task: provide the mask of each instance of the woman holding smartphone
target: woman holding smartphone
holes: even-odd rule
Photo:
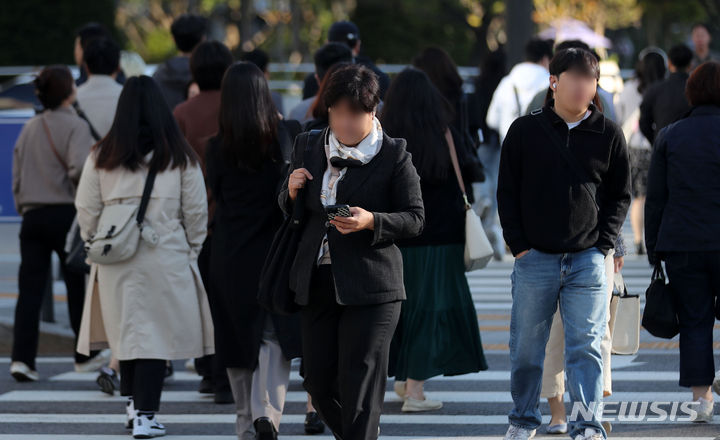
[[[291,215],[299,190],[305,190],[305,219],[298,251],[290,275],[290,287],[296,294],[295,300],[301,307],[304,371],[304,385],[321,417],[336,436],[345,440],[377,439],[387,375],[389,346],[398,321],[401,301],[405,299],[402,271],[402,257],[394,241],[419,235],[425,222],[419,179],[403,139],[393,139],[384,134],[375,114],[379,99],[377,78],[373,72],[359,65],[348,65],[332,74],[321,98],[328,109],[329,126],[309,144],[309,153],[305,153],[306,135],[299,136],[294,153],[295,160],[305,156],[304,167],[293,170],[287,178],[279,197],[280,207]],[[348,205],[347,214],[340,208],[330,221],[325,206]]]

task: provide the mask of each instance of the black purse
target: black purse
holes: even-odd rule
[[[666,283],[666,277],[661,262],[658,261],[655,265],[650,285],[646,291],[646,301],[642,321],[642,325],[648,332],[654,336],[667,339],[671,339],[679,333],[679,324],[676,311],[675,296],[669,283]]]
[[[300,239],[302,234],[303,219],[304,215],[306,191],[304,189],[299,191],[293,207],[293,214],[287,217],[276,233],[274,237],[261,271],[257,302],[267,310],[276,314],[287,315],[298,311],[300,307],[295,301],[295,293],[289,288],[290,270],[296,256]],[[307,135],[302,158],[304,164],[307,160],[313,144],[321,130],[312,130]],[[301,164],[295,168],[302,168]]]

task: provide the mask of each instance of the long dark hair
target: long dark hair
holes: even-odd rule
[[[198,164],[198,158],[183,136],[160,89],[153,79],[145,75],[129,78],[125,83],[119,98],[114,120],[110,131],[95,147],[97,153],[96,164],[98,168],[111,170],[121,166],[133,171],[137,170],[143,165],[145,155],[152,151],[153,155],[149,167],[156,171],[179,167],[184,169],[189,164]]]
[[[267,158],[280,159],[279,151],[277,147],[279,116],[272,99],[267,81],[262,71],[253,63],[241,61],[230,66],[224,75],[221,88],[221,100],[219,116],[219,130],[214,142],[219,142],[220,150],[224,157],[234,165],[260,169]]]
[[[447,178],[450,166],[450,158],[447,144],[444,136],[449,124],[452,111],[449,103],[442,95],[423,71],[412,67],[405,69],[395,77],[386,95],[379,119],[385,131],[391,136],[406,138],[407,148],[412,155],[412,160],[422,179],[429,181],[441,181]]]
[[[549,67],[549,74],[558,77],[563,73],[567,71],[576,71],[594,78],[597,82],[600,77],[600,70],[598,58],[591,52],[585,49],[579,48],[569,48],[558,51],[551,60]],[[603,112],[603,107],[596,90],[595,96],[593,98],[593,103],[600,112]],[[553,90],[548,86],[545,102],[547,104],[553,97]]]
[[[641,94],[651,85],[665,78],[667,68],[665,59],[661,54],[655,51],[649,51],[638,63],[636,67],[636,74],[638,81],[637,91]]]
[[[426,48],[418,55],[413,60],[413,65],[427,74],[431,81],[454,108],[457,104],[462,96],[463,92],[462,88],[463,81],[451,56],[443,49],[439,47],[432,46]]]

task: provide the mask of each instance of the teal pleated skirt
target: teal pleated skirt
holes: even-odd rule
[[[402,248],[404,280],[407,298],[402,306],[400,320],[391,347],[389,374],[397,380],[423,380],[442,375],[459,375],[488,369],[482,346],[476,310],[464,271],[464,246],[460,244],[408,247]]]

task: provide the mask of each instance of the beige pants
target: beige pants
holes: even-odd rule
[[[565,347],[563,325],[559,307],[554,316],[546,349],[543,371],[541,398],[550,398],[563,395],[565,391],[564,352]],[[603,363],[603,390],[606,397],[612,392],[611,371],[612,331],[615,315],[615,307],[610,307],[614,282],[614,250],[610,250],[605,260],[605,266],[607,279],[608,307],[608,316],[609,322],[601,346],[601,352]]]
[[[261,417],[268,417],[278,431],[284,406],[289,381],[291,362],[285,359],[273,329],[272,320],[268,318],[263,334],[263,338],[259,353],[258,366],[254,371],[240,368],[228,368],[227,371],[237,411],[236,428],[239,440],[255,440],[253,421]]]

